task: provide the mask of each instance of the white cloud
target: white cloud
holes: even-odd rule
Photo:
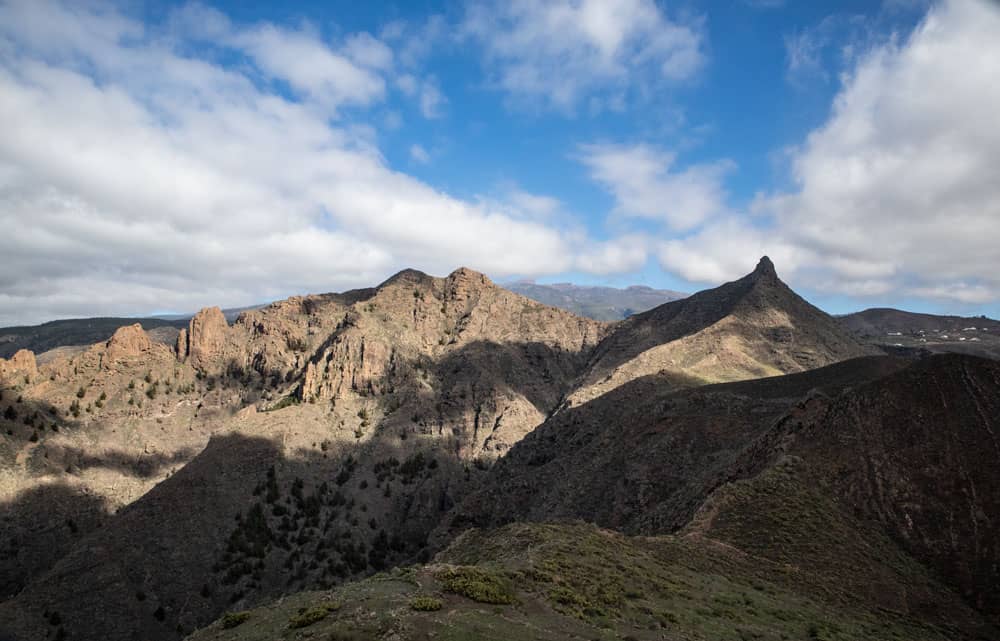
[[[874,48],[845,74],[829,119],[792,152],[793,190],[760,197],[753,208],[769,226],[765,233],[747,223],[709,226],[689,238],[668,245],[664,265],[696,280],[716,280],[742,274],[730,257],[750,252],[771,254],[784,274],[797,275],[797,282],[827,291],[858,296],[908,295],[975,303],[1000,300],[1000,219],[1000,129],[996,125],[1000,104],[1000,7],[981,0],[950,0],[937,5],[909,37]],[[786,251],[787,267],[774,255]],[[697,260],[698,267],[684,267],[686,259]]]
[[[647,261],[649,240],[639,235],[626,235],[603,242],[594,243],[579,250],[575,262],[575,268],[585,272],[603,275],[617,273],[633,272],[641,268]]]
[[[420,164],[426,164],[430,162],[430,155],[420,144],[412,144],[409,151],[411,159]]]
[[[690,78],[702,67],[705,59],[700,31],[697,27],[670,20],[653,0],[559,0],[544,3],[531,0],[512,0],[508,2],[475,2],[469,5],[461,33],[480,42],[484,48],[485,62],[497,86],[519,99],[534,101],[565,111],[572,111],[582,97],[594,94],[609,94],[613,103],[623,91],[643,85],[656,85]]]
[[[734,165],[727,161],[692,166],[678,171],[671,171],[676,162],[676,153],[643,144],[629,145],[593,144],[581,146],[579,159],[589,169],[591,177],[614,195],[616,201],[615,212],[620,215],[660,220],[676,230],[688,230],[711,218],[727,211],[722,178]]]
[[[184,14],[169,22],[169,33],[152,32],[119,12],[70,3],[31,1],[0,5],[0,196],[0,251],[4,266],[0,278],[0,324],[76,315],[149,313],[160,309],[190,310],[206,304],[239,305],[304,291],[327,291],[369,284],[406,265],[441,274],[462,263],[495,275],[557,273],[573,267],[576,251],[591,241],[512,210],[455,198],[390,168],[378,150],[371,128],[363,123],[330,124],[332,105],[378,103],[382,94],[376,69],[388,60],[366,36],[348,36],[343,53],[307,31],[291,31],[269,25],[238,26],[205,9],[198,43],[211,31],[245,47],[253,62],[227,68],[185,52],[203,50],[185,39]],[[298,89],[294,99],[286,98],[260,76],[284,79]],[[300,54],[316,60],[315,68],[300,64]]]

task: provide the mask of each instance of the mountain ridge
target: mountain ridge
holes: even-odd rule
[[[107,341],[41,362],[28,351],[0,364],[0,421],[8,436],[0,445],[0,510],[11,545],[0,557],[6,599],[0,605],[0,630],[19,640],[71,633],[78,638],[176,640],[209,623],[227,609],[254,607],[302,590],[330,590],[392,567],[429,560],[467,526],[494,526],[541,518],[588,519],[632,535],[704,536],[747,548],[743,494],[762,497],[774,512],[758,526],[777,532],[778,517],[790,510],[798,519],[816,491],[831,529],[869,531],[903,561],[856,574],[852,582],[876,576],[893,590],[918,595],[902,602],[907,620],[972,629],[983,622],[976,613],[935,614],[958,596],[989,615],[994,607],[981,588],[994,576],[941,570],[950,563],[990,563],[991,549],[964,532],[948,550],[909,544],[889,501],[862,523],[839,503],[873,495],[858,482],[840,489],[818,455],[796,450],[799,436],[859,411],[874,426],[891,402],[858,391],[914,367],[914,359],[880,355],[789,289],[766,257],[745,277],[616,323],[598,322],[524,298],[463,267],[441,278],[405,269],[373,288],[291,298],[242,313],[231,325],[218,307],[199,310],[170,346],[151,339],[141,325],[120,326]],[[957,386],[961,419],[986,424],[994,401],[979,361],[969,361],[970,385]],[[803,551],[802,564],[829,571],[829,555],[800,534],[790,549]],[[946,467],[937,485],[962,492],[972,464],[955,454],[962,467]],[[772,489],[786,470],[794,470],[789,503],[776,500]],[[997,469],[984,460],[976,486],[990,488]],[[846,552],[857,560],[873,558],[856,535]],[[104,600],[115,605],[102,620],[88,616]],[[704,515],[714,499],[728,507],[716,519]],[[890,398],[906,399],[905,386],[885,386]],[[907,421],[908,404],[893,405],[897,421]],[[928,573],[942,573],[951,587],[938,587]],[[796,578],[824,593],[829,584]],[[828,452],[844,452],[840,443],[823,441]],[[213,487],[192,492],[193,477]],[[961,425],[950,421],[944,444]],[[73,595],[86,591],[87,601],[76,606]],[[980,501],[987,516],[1000,508]],[[147,573],[134,570],[148,556]]]

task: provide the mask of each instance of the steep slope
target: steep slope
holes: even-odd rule
[[[998,549],[1000,512],[1000,364],[975,357],[935,356],[904,367],[907,362],[887,357],[858,359],[801,374],[669,393],[664,377],[652,376],[636,380],[587,404],[558,414],[534,431],[493,468],[481,488],[455,509],[450,526],[451,535],[468,526],[488,527],[519,520],[582,519],[634,533],[670,532],[689,524],[710,497],[736,480],[758,478],[787,456],[798,456],[804,464],[799,487],[816,489],[836,514],[834,522],[851,517],[889,538],[996,623],[1000,618],[994,587],[1000,582]],[[758,521],[741,530],[744,541],[781,540],[783,528],[779,519],[767,526]],[[789,518],[803,520],[818,503],[803,499]]]
[[[659,373],[673,376],[675,385],[689,385],[757,378],[807,370],[850,358],[880,352],[854,338],[833,319],[798,296],[779,279],[770,260],[764,256],[754,271],[743,278],[632,317],[617,325],[595,350],[585,374],[568,400],[571,405],[580,404],[640,376]]]
[[[505,285],[507,289],[541,303],[566,310],[578,315],[604,321],[618,321],[648,310],[668,302],[683,298],[687,295],[678,291],[656,289],[645,286],[631,286],[623,289],[598,286],[583,286],[566,283],[543,284],[519,281]]]

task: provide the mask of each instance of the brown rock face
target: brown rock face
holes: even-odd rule
[[[175,347],[175,352],[178,359],[182,362],[186,361],[188,350],[188,334],[187,329],[182,329],[179,330]]]
[[[21,349],[16,352],[10,360],[0,359],[0,380],[18,374],[34,377],[37,373],[37,366],[35,356],[33,352],[25,349]]]
[[[219,307],[203,308],[191,319],[187,336],[187,356],[195,368],[203,369],[223,354],[229,329],[228,323]]]
[[[106,343],[105,359],[109,362],[119,361],[131,357],[138,357],[152,348],[152,343],[149,337],[140,324],[136,324],[119,328]]]

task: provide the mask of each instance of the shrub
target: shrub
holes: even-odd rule
[[[416,611],[439,611],[443,606],[442,600],[431,596],[422,595],[413,598],[410,603],[411,608]]]
[[[506,605],[516,603],[516,594],[508,581],[495,573],[481,568],[469,566],[460,566],[444,569],[435,576],[442,584],[445,590],[482,603]]]
[[[228,612],[221,618],[221,627],[224,629],[229,629],[237,627],[251,618],[251,613],[247,611],[239,611],[235,612]]]
[[[86,392],[85,387],[81,386],[76,393],[77,398],[80,399],[84,398]]]
[[[339,604],[325,604],[303,610],[289,620],[289,628],[295,629],[309,626],[325,618],[331,612],[339,609]]]

